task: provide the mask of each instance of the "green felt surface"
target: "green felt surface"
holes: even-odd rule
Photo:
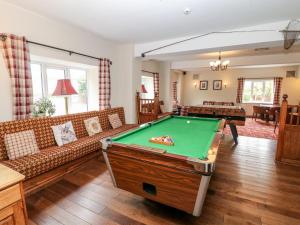
[[[146,126],[142,128],[138,128],[132,131],[126,133],[120,136],[113,138],[112,141],[116,143],[120,143],[130,145],[137,145],[155,148],[164,149],[169,153],[202,159],[206,158],[209,149],[211,145],[219,126],[220,120],[216,119],[201,118],[183,117],[178,117],[174,116],[157,122]],[[162,135],[167,135],[171,136],[175,144],[174,146],[168,146],[149,142],[149,138],[160,136],[164,136]],[[186,122],[190,120],[190,123]]]

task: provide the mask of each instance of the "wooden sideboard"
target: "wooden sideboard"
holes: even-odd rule
[[[25,202],[23,189],[23,185],[22,181],[26,178],[21,174],[5,166],[0,164],[0,225],[26,225],[28,220],[27,217],[26,205]]]

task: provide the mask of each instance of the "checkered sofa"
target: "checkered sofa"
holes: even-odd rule
[[[1,163],[25,175],[26,180],[30,179],[67,163],[85,156],[93,152],[97,152],[101,147],[100,141],[102,138],[115,135],[119,133],[135,127],[137,125],[129,124],[125,124],[124,108],[113,108],[101,111],[93,111],[84,113],[72,114],[64,116],[37,118],[5,122],[0,123],[0,163]],[[29,130],[33,129],[36,137],[37,142],[40,152],[36,154],[19,158],[15,160],[8,160],[4,142],[4,135],[6,134]],[[51,127],[51,126],[61,124],[66,122],[71,120],[78,140],[61,147],[57,147]],[[84,124],[85,119],[98,116],[103,132],[93,136],[89,137]],[[108,114],[118,113],[121,120],[124,125],[121,127],[116,129],[112,129],[109,123]]]

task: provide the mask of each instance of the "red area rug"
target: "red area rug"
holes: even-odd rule
[[[239,136],[244,136],[260,138],[271,139],[276,140],[277,138],[278,127],[275,134],[274,131],[274,126],[275,126],[273,122],[266,123],[265,121],[257,120],[257,121],[250,119],[252,118],[247,118],[246,121],[246,125],[244,126],[237,126]],[[224,132],[227,135],[231,135],[230,127],[227,125]]]

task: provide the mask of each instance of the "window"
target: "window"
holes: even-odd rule
[[[64,69],[48,68],[46,68],[46,77],[45,77],[47,89],[47,95],[44,95],[44,97],[48,97],[54,104],[56,106],[56,110],[55,115],[62,115],[66,114],[65,109],[65,105],[64,98],[59,96],[52,96],[53,93],[56,87],[57,81],[57,80],[62,79],[64,79],[65,75],[65,73]]]
[[[36,63],[31,63],[31,69],[33,85],[33,96],[34,102],[41,98],[46,97],[50,99],[55,104],[56,108],[55,115],[62,115],[66,114],[65,109],[65,105],[64,98],[60,96],[52,96],[57,84],[57,80],[62,79],[70,79],[72,84],[76,91],[77,91],[78,95],[73,95],[68,97],[69,113],[86,112],[88,108],[87,101],[87,81],[86,70],[82,69],[78,69],[66,67],[49,65]]]
[[[252,79],[254,80],[249,79],[245,80],[243,94],[243,103],[272,103],[273,101],[274,94],[273,93],[274,81],[270,79]]]
[[[148,93],[142,93],[142,97],[146,99],[154,99],[154,78],[150,76],[142,76],[141,79],[141,83],[144,85],[147,92]]]
[[[32,82],[33,93],[34,101],[35,101],[43,97],[43,93],[42,78],[42,69],[40,64],[31,64]]]
[[[70,112],[73,113],[78,112],[82,112],[87,111],[87,81],[86,72],[85,70],[75,69],[70,69],[70,77],[72,85],[75,89],[77,91],[78,95],[74,95],[69,98],[70,104]]]

